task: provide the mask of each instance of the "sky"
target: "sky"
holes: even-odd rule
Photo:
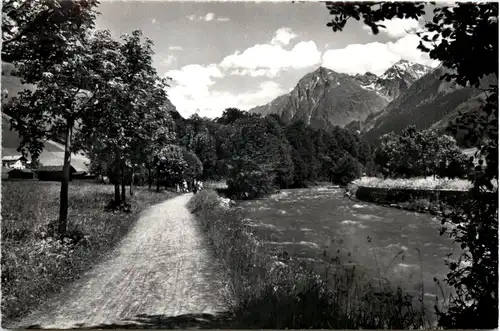
[[[109,29],[114,37],[140,29],[155,45],[155,67],[160,75],[171,79],[167,94],[182,116],[187,117],[195,113],[212,118],[220,116],[225,108],[234,107],[244,110],[270,102],[275,98],[292,90],[303,76],[321,66],[343,73],[353,74],[369,72],[380,74],[401,59],[432,66],[438,64],[416,48],[419,39],[414,32],[423,25],[422,21],[396,19],[385,23],[386,27],[375,37],[369,28],[354,20],[348,22],[343,31],[335,33],[325,25],[330,19],[325,4],[316,2],[237,2],[119,1],[102,0],[98,10],[101,14],[96,21],[96,29]]]

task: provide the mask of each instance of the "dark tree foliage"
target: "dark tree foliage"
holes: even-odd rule
[[[287,125],[276,115],[263,116],[248,113],[234,108],[228,108],[219,119],[211,120],[195,116],[188,119],[174,118],[178,123],[176,133],[180,144],[195,153],[203,164],[203,179],[227,179],[236,198],[256,198],[280,188],[304,187],[315,182],[333,182],[335,177],[335,165],[344,156],[351,155],[357,163],[367,167],[373,163],[372,147],[347,130],[336,128],[331,131],[315,130],[301,122],[295,122]]]
[[[398,18],[402,18],[416,19],[425,14],[424,7],[424,3],[420,2],[404,3],[400,2],[396,3],[390,2],[326,2],[327,9],[333,17],[331,21],[327,23],[327,26],[332,28],[334,32],[342,31],[349,19],[352,18],[358,21],[362,20],[364,24],[370,27],[375,35],[379,32],[379,28],[385,28],[380,22],[386,19]]]
[[[360,176],[362,171],[362,167],[360,163],[355,158],[348,154],[346,156],[339,160],[338,164],[335,166],[334,173],[334,182],[341,185],[346,185],[348,184]]]
[[[2,12],[3,16],[2,23],[2,61],[10,62],[14,60],[19,61],[31,59],[37,59],[42,72],[53,64],[63,62],[65,58],[64,48],[68,41],[68,35],[77,35],[83,39],[83,32],[93,28],[97,13],[95,9],[100,2],[93,0],[73,1],[49,0],[33,1],[5,0],[2,3]],[[29,81],[36,81],[40,78],[30,77]]]
[[[417,130],[415,126],[410,126],[402,130],[399,136],[393,133],[387,134],[382,137],[380,145],[376,150],[375,161],[379,171],[386,177],[403,178],[434,176],[454,178],[463,178],[467,175],[468,165],[468,161],[467,157],[460,149],[453,138],[445,135],[440,136],[435,132],[431,130]]]
[[[252,116],[249,112],[244,112],[236,108],[227,108],[223,113],[221,117],[217,119],[216,120],[217,123],[224,125],[232,124],[236,121],[241,118],[247,118]]]
[[[449,263],[450,271],[445,281],[456,289],[456,294],[451,299],[451,305],[447,311],[437,311],[440,326],[447,328],[479,328],[492,329],[498,327],[498,114],[498,83],[485,88],[482,83],[486,77],[493,76],[498,81],[498,2],[468,2],[434,8],[432,21],[426,23],[423,30],[417,34],[422,38],[418,49],[428,53],[431,58],[441,61],[443,65],[452,70],[440,78],[454,81],[463,86],[483,88],[487,97],[485,105],[479,109],[463,114],[450,124],[449,130],[454,134],[460,131],[464,133],[467,144],[478,147],[478,156],[485,160],[485,165],[481,164],[477,166],[473,178],[475,187],[471,190],[469,199],[457,202],[453,212],[445,217],[441,222],[455,224],[455,229],[449,234],[464,249],[459,259],[470,264]],[[336,32],[342,30],[349,19],[362,20],[376,34],[383,20],[395,18],[420,18],[424,13],[424,3],[339,3],[327,2],[327,7],[334,19],[326,25]]]

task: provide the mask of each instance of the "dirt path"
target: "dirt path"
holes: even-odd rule
[[[97,265],[70,289],[49,301],[44,309],[30,316],[14,327],[26,327],[35,325],[43,328],[60,329],[78,327],[93,327],[107,325],[119,325],[135,323],[152,323],[148,319],[160,320],[187,314],[212,314],[228,310],[223,299],[224,282],[210,252],[209,248],[194,218],[185,207],[192,194],[184,194],[149,208],[143,213],[135,226],[108,260]]]

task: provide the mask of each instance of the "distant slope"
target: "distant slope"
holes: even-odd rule
[[[7,103],[15,96],[20,92],[25,89],[29,89],[33,90],[34,86],[29,84],[23,85],[21,82],[20,78],[13,75],[14,66],[9,63],[2,62],[2,75],[1,79],[2,99],[2,105]]]
[[[389,104],[385,109],[367,118],[361,125],[362,134],[365,139],[373,141],[383,135],[392,131],[399,132],[409,125],[414,125],[419,129],[425,129],[432,128],[443,131],[450,119],[453,119],[457,115],[458,110],[467,111],[480,107],[484,100],[480,90],[472,88],[464,88],[453,82],[448,82],[438,79],[444,74],[447,69],[439,67],[434,70],[415,82],[412,86]],[[492,81],[489,77],[485,82]]]
[[[2,63],[2,107],[20,92],[25,89],[34,89],[34,85],[23,85],[18,77],[13,75],[14,66],[9,63]],[[10,116],[4,113],[2,108],[2,155],[16,155],[21,154],[17,150],[21,142],[19,135],[15,130],[11,130],[10,123]],[[43,165],[62,165],[64,161],[64,146],[52,140],[47,140],[44,145],[44,150],[39,158],[39,162]],[[90,161],[87,157],[77,154],[72,154],[72,166],[78,171],[88,171],[88,164]]]
[[[280,96],[266,105],[253,108],[248,112],[263,114],[278,114],[287,123],[294,121],[301,120],[315,128],[326,128],[337,125],[342,127],[353,120],[364,120],[368,115],[381,109],[389,102],[374,91],[362,88],[358,82],[347,74],[340,74],[326,68],[321,67],[315,71],[304,76],[290,93]]]
[[[17,150],[21,142],[21,140],[18,134],[15,130],[10,130],[10,117],[7,115],[2,113],[2,156],[15,155],[21,154]],[[56,142],[49,140],[47,140],[44,145],[44,150],[40,156],[39,161],[42,165],[51,166],[59,166],[63,165],[64,159],[64,146]],[[71,163],[77,171],[88,171],[88,165],[90,161],[88,158],[82,155],[73,153]]]
[[[379,77],[371,73],[353,76],[340,73],[321,67],[315,71],[304,76],[290,93],[278,97],[268,104],[250,109],[249,112],[265,115],[272,114],[278,114],[286,123],[301,120],[315,128],[328,128],[336,125],[343,127],[354,121],[363,122],[368,117],[375,113],[380,112],[394,98],[402,93],[416,80],[426,73],[431,68],[406,61],[399,61]]]

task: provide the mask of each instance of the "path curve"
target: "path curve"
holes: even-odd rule
[[[35,325],[42,328],[61,329],[79,327],[93,327],[105,325],[119,325],[135,323],[146,316],[169,317],[190,314],[214,314],[228,310],[224,298],[224,281],[221,270],[217,267],[206,240],[193,215],[187,210],[186,205],[192,194],[184,194],[148,208],[142,214],[134,227],[108,259],[97,265],[79,280],[71,285],[69,290],[55,297],[41,310],[24,319],[14,328],[21,328]]]

